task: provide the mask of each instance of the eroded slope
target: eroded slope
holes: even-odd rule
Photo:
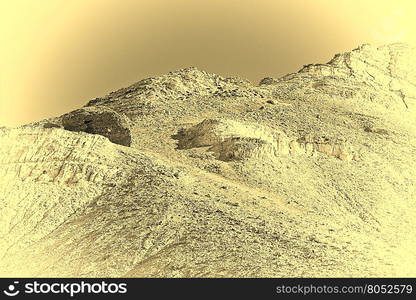
[[[190,68],[144,80],[104,97],[92,100],[83,108],[58,117],[14,129],[1,129],[0,142],[1,173],[0,230],[3,237],[0,246],[0,270],[8,276],[223,276],[410,276],[416,274],[414,204],[416,193],[415,78],[414,49],[401,43],[377,48],[367,45],[337,56],[327,64],[305,66],[301,71],[276,79],[266,78],[257,86],[237,78],[227,78]]]

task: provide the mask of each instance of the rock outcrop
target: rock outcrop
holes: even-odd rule
[[[209,147],[208,151],[214,152],[217,158],[224,161],[238,160],[242,160],[250,158],[258,158],[264,160],[276,159],[280,157],[289,155],[295,157],[299,155],[313,156],[319,153],[325,154],[329,156],[333,156],[342,160],[351,160],[354,156],[354,148],[347,143],[323,137],[303,136],[295,140],[290,140],[284,132],[256,124],[245,124],[237,121],[227,120],[206,119],[200,123],[187,129],[182,129],[174,137],[178,142],[178,149],[186,149],[200,147]]]
[[[61,118],[64,129],[71,131],[84,132],[92,134],[98,134],[107,137],[111,142],[126,146],[131,146],[132,138],[130,130],[130,121],[127,117],[108,108],[85,107],[71,112],[64,115]]]
[[[299,72],[284,76],[275,83],[267,82],[275,85],[275,97],[289,97],[293,99],[307,99],[331,97],[345,99],[350,99],[354,98],[379,104],[387,108],[410,109],[415,110],[416,96],[416,80],[414,68],[414,62],[416,58],[416,52],[415,48],[405,44],[393,44],[379,47],[368,45],[363,45],[349,52],[338,54],[326,64],[312,64],[304,66]]]
[[[58,128],[45,129],[41,128],[24,128],[20,129],[12,129],[0,132],[0,189],[3,193],[0,197],[0,256],[3,260],[2,271],[3,276],[6,268],[5,263],[10,263],[17,269],[23,268],[17,261],[13,262],[8,259],[22,254],[24,249],[38,242],[64,223],[74,214],[84,209],[103,193],[110,188],[122,183],[124,179],[131,169],[132,161],[127,159],[122,147],[111,143],[104,136],[69,131]]]

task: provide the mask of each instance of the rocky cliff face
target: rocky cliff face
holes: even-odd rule
[[[346,53],[338,54],[327,64],[313,64],[304,66],[299,72],[285,76],[276,82],[277,87],[275,93],[280,96],[287,95],[287,88],[294,97],[307,99],[313,96],[318,98],[327,97],[335,97],[343,99],[359,98],[371,102],[371,105],[380,105],[385,108],[394,109],[408,108],[415,109],[416,93],[416,82],[414,62],[416,58],[414,48],[405,44],[391,44],[379,48],[369,45],[363,45],[358,48]]]
[[[0,128],[0,274],[4,276],[150,276],[195,277],[232,276],[245,277],[286,276],[416,276],[415,202],[416,198],[416,125],[415,112],[416,82],[415,49],[402,43],[379,47],[365,45],[346,53],[337,55],[326,64],[304,66],[300,71],[278,79],[266,78],[257,86],[238,78],[227,78],[190,68],[147,79],[87,103],[84,107],[64,115],[15,128]]]

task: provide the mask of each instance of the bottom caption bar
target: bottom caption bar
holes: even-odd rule
[[[124,297],[151,295],[153,297],[170,297],[174,296],[187,297],[255,297],[259,299],[274,297],[278,298],[294,296],[358,296],[377,296],[386,295],[415,296],[416,282],[415,278],[308,278],[291,278],[235,279],[230,278],[216,279],[166,279],[144,278],[18,278],[0,278],[0,297],[43,299],[47,298],[60,299],[78,299],[115,297],[119,298]]]

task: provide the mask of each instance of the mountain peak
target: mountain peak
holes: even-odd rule
[[[119,100],[134,99],[138,100],[142,99],[155,99],[163,101],[168,101],[173,99],[182,100],[193,97],[265,97],[267,93],[260,88],[254,86],[247,80],[236,77],[223,77],[219,75],[200,70],[195,67],[189,67],[170,72],[164,75],[143,79],[126,88],[121,89],[111,93],[104,98],[98,98],[89,102],[87,106],[103,104]]]
[[[313,99],[334,98],[350,99],[355,98],[373,101],[388,108],[399,107],[408,109],[412,106],[414,101],[408,100],[416,97],[416,72],[414,66],[416,59],[416,52],[414,47],[401,43],[396,43],[377,47],[369,44],[364,44],[348,52],[337,54],[328,62],[323,64],[308,64],[297,72],[286,75],[278,80],[270,81],[277,97],[286,97],[289,92],[289,97],[307,100]]]
[[[321,64],[308,64],[297,72],[286,75],[278,79],[268,77],[261,80],[259,86],[255,86],[248,81],[237,77],[225,77],[204,71],[192,66],[167,73],[161,76],[146,78],[135,83],[130,86],[111,93],[103,98],[98,98],[89,102],[86,106],[113,104],[129,102],[138,103],[149,100],[161,101],[184,100],[191,98],[229,97],[247,97],[293,99],[309,100],[326,98],[330,99],[339,98],[345,99],[358,98],[371,101],[375,100],[386,107],[392,107],[409,108],[413,104],[407,99],[415,97],[416,73],[412,66],[416,58],[415,48],[410,45],[402,43],[395,43],[381,46],[363,44],[353,50],[335,55],[329,62]]]

